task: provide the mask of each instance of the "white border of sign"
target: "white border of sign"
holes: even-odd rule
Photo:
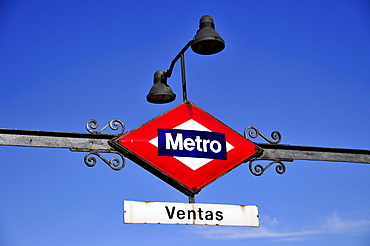
[[[179,203],[157,202],[124,201],[124,223],[164,224],[181,224],[204,225],[242,226],[246,226],[259,227],[258,207],[254,205],[249,205],[245,206],[241,205],[205,204],[197,203]]]

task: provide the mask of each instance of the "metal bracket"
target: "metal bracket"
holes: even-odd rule
[[[125,129],[124,123],[120,120],[118,119],[114,119],[112,120],[108,123],[101,129],[97,131],[93,131],[98,128],[98,123],[97,121],[92,119],[93,120],[89,120],[86,124],[86,129],[92,134],[99,134],[103,131],[109,126],[112,130],[119,130],[119,128],[121,128],[121,132],[117,134],[114,134],[117,136],[122,135]]]
[[[119,152],[111,150],[99,151],[99,152],[116,154],[120,156],[120,159],[116,158],[111,158],[109,161],[105,158],[95,150],[87,149],[86,150],[82,149],[70,149],[73,151],[77,151],[88,152],[84,157],[84,161],[87,166],[92,167],[96,165],[97,161],[95,156],[99,157],[102,161],[106,163],[110,168],[116,171],[123,169],[126,163],[125,156]],[[122,135],[125,129],[123,122],[117,119],[113,119],[98,131],[93,131],[98,128],[98,122],[92,119],[86,123],[86,127],[87,131],[94,135],[99,134],[105,130],[109,126],[113,130],[117,130],[121,129],[120,133],[113,135],[112,134],[112,138]]]
[[[274,131],[271,133],[271,137],[273,140],[268,139],[265,135],[260,132],[257,128],[253,126],[248,126],[244,131],[244,137],[250,140],[248,137],[248,136],[252,138],[256,138],[259,136],[260,136],[265,140],[271,144],[277,144],[281,141],[282,137],[279,131]],[[274,140],[276,141],[273,141]]]
[[[268,168],[274,164],[278,164],[275,168],[275,169],[278,174],[282,174],[285,173],[286,169],[285,164],[281,161],[293,161],[293,159],[280,159],[272,160],[272,162],[266,166],[265,167],[260,164],[258,164],[253,167],[253,163],[258,160],[266,160],[268,159],[263,159],[255,158],[249,161],[249,168],[252,174],[253,174],[257,176],[261,176]],[[253,126],[248,126],[244,131],[244,137],[250,140],[249,137],[252,138],[256,138],[259,136],[261,137],[269,143],[272,144],[277,144],[281,141],[282,137],[279,131],[272,131],[271,136],[272,140],[268,138],[263,134],[255,127]]]
[[[126,163],[125,157],[121,154],[117,152],[113,152],[121,157],[121,160],[117,158],[113,158],[108,161],[107,159],[106,159],[100,154],[94,151],[91,151],[85,155],[84,160],[85,164],[90,167],[92,167],[96,165],[97,161],[95,157],[96,155],[97,157],[98,157],[114,170],[117,171],[122,170]],[[91,156],[94,155],[95,155],[95,156]]]
[[[265,159],[261,159],[255,158],[257,159],[252,159],[249,163],[249,168],[252,174],[253,174],[256,176],[260,176],[270,167],[275,164],[277,164],[275,168],[276,173],[280,174],[284,174],[286,170],[286,167],[283,161],[287,161],[291,162],[295,160],[291,159],[287,159],[275,160],[271,162],[266,166],[265,167],[260,164],[258,164],[253,167],[254,162],[257,161],[263,160]]]
[[[277,131],[272,132],[271,136],[273,140],[269,139],[255,127],[249,125],[244,132],[244,137],[248,139],[253,138],[261,137],[269,143],[254,143],[263,149],[262,155],[257,158],[250,161],[249,167],[252,174],[259,176],[263,174],[265,170],[274,164],[278,164],[276,167],[276,173],[282,174],[285,172],[286,168],[283,161],[287,161],[291,162],[295,160],[327,161],[336,162],[359,163],[365,163],[370,164],[370,150],[358,149],[326,148],[328,147],[299,146],[279,144],[282,138],[281,134]],[[265,167],[259,164],[253,167],[253,162],[258,160],[268,160],[272,162]]]

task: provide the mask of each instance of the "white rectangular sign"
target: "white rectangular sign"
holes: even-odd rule
[[[259,227],[258,207],[253,205],[246,206],[238,205],[205,204],[197,203],[180,203],[158,202],[148,202],[128,201],[124,201],[124,223],[139,223],[162,224],[183,224],[206,225],[248,226]]]

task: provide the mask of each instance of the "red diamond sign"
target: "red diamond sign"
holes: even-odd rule
[[[184,102],[166,113],[150,121],[136,129],[120,137],[113,139],[110,143],[125,154],[130,159],[163,180],[177,189],[187,195],[193,195],[199,192],[203,187],[247,160],[262,153],[262,149],[257,146],[218,120],[190,102]]]

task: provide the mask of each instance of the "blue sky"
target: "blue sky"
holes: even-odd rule
[[[124,122],[126,131],[131,130],[181,103],[181,87],[180,64],[176,64],[172,77],[167,81],[179,97],[172,104],[152,105],[145,100],[156,70],[166,70],[175,56],[186,43],[194,37],[200,16],[208,14],[214,17],[216,28],[226,43],[226,48],[217,55],[201,56],[189,50],[185,53],[188,99],[241,134],[247,126],[254,126],[267,135],[277,129],[282,135],[282,144],[360,149],[370,149],[370,44],[370,3],[364,0],[311,1],[66,1],[15,0],[0,2],[0,128],[74,132],[86,132],[85,123],[93,118],[103,125],[116,117]],[[83,163],[84,154],[63,149],[52,149],[0,146],[0,245],[93,245],[101,246],[132,245],[360,245],[370,245],[370,167],[366,164],[301,161],[286,163],[287,172],[280,176],[270,169],[259,178],[251,174],[247,164],[243,164],[203,189],[196,197],[197,203],[259,205],[261,228],[165,225],[135,225],[123,223],[122,200],[170,202],[187,202],[187,197],[129,160],[123,170],[116,172],[101,162],[91,169]]]

